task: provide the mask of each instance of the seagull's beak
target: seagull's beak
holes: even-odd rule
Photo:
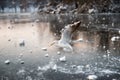
[[[55,43],[55,41],[54,41],[48,46],[50,47],[54,45]]]

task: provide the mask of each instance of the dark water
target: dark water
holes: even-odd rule
[[[120,18],[119,20],[120,15],[118,14],[106,14],[84,15],[72,15],[68,14],[70,15],[29,15],[21,17],[17,15],[13,18],[12,16],[6,17],[1,17],[0,24],[0,76],[0,80],[120,80]],[[59,49],[54,46],[49,46],[53,41],[60,38],[61,31],[63,27],[69,23],[71,23],[79,20],[83,21],[80,27],[74,34],[73,40],[74,39],[79,39],[79,38],[83,39],[83,41],[73,45],[74,52],[70,53],[71,52],[65,52]],[[47,48],[47,51],[45,51],[41,48]],[[94,78],[92,79],[88,78],[90,77]],[[63,58],[64,58],[66,59],[64,61]],[[62,58],[63,61],[61,61]]]

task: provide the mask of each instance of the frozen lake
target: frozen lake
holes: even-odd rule
[[[45,14],[34,16],[36,15],[20,16],[22,15],[10,16],[13,14],[6,16],[8,17],[2,15],[0,19],[0,80],[120,80],[120,18],[119,20],[120,15],[118,14],[104,14],[84,15],[59,15],[43,15]],[[72,35],[74,35],[73,39],[81,39],[84,41],[73,45],[74,52],[65,52],[59,49],[55,46],[50,46],[50,45],[54,40],[58,40],[60,37],[61,31],[64,26],[68,24],[79,20],[82,22],[82,23],[79,29]]]

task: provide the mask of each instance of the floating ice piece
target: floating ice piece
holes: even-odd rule
[[[94,9],[90,9],[89,8],[88,13],[92,14],[91,13],[95,12],[95,10]]]
[[[19,56],[19,57],[23,57],[23,56],[22,52]]]
[[[108,57],[106,56],[108,55],[103,55],[104,58]]]
[[[62,62],[66,62],[66,56],[64,56],[58,59]]]
[[[60,55],[61,53],[62,52],[58,51],[57,54]]]
[[[102,20],[105,20],[105,17],[103,17]]]
[[[114,27],[114,23],[112,23],[113,28]]]
[[[116,71],[112,71],[107,69],[105,70],[99,71],[102,72],[106,74],[113,74],[118,72]]]
[[[120,31],[119,29],[119,33],[120,35]]]
[[[35,22],[39,22],[41,20],[37,19],[36,18]]]
[[[43,47],[45,48],[42,48],[43,51],[47,51],[47,48]]]
[[[87,79],[92,80],[96,80],[98,77],[95,75],[88,75]]]
[[[107,46],[103,46],[103,49],[107,48],[105,47]]]
[[[20,61],[21,64],[24,64],[24,61]]]
[[[20,47],[24,47],[25,45],[25,41],[23,39],[19,41],[19,45]]]
[[[57,65],[55,64],[52,69],[55,70],[57,70]]]
[[[33,53],[32,49],[31,51],[30,49],[30,53]]]
[[[26,71],[24,69],[20,69],[17,73],[17,75],[21,76],[25,75]]]
[[[113,37],[112,36],[111,41],[115,41],[115,40],[120,38],[119,36],[115,36],[117,37]]]
[[[8,41],[11,41],[11,39],[8,39]]]
[[[33,80],[31,76],[27,76],[26,79],[27,80]]]
[[[75,65],[70,66],[73,68],[74,68],[78,67]]]
[[[45,54],[45,57],[49,57],[49,54]]]
[[[10,64],[10,60],[6,60],[5,63],[6,64]]]

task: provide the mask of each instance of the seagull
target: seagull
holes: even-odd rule
[[[70,24],[66,26],[65,27],[62,33],[61,32],[61,36],[60,40],[56,41],[56,40],[52,42],[50,46],[54,45],[58,47],[63,49],[63,51],[72,52],[73,50],[73,46],[72,48],[71,44],[81,41],[79,40],[77,40],[73,41],[72,38],[72,34],[77,30],[80,25],[81,22],[79,21],[77,22],[76,22],[72,24]]]

